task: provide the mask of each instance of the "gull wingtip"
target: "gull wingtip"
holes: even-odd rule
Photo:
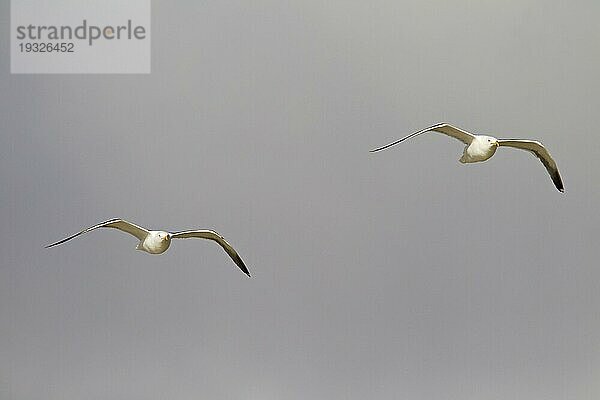
[[[373,153],[378,152],[386,148],[391,146],[391,144],[383,146],[373,149],[369,150],[369,153]]]
[[[241,268],[243,273],[245,274],[249,277],[251,277],[251,275],[249,269],[245,266],[247,265],[243,264],[243,268]]]

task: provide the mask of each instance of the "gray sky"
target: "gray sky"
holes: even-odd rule
[[[9,1],[2,0],[0,51],[0,241],[0,399],[354,399],[377,398],[430,399],[597,399],[600,394],[600,271],[597,260],[600,231],[600,141],[597,126],[600,57],[597,1],[372,1],[252,1],[154,2],[152,12],[152,75],[9,75]],[[567,193],[557,192],[542,165],[526,153],[503,148],[489,163],[461,166],[462,144],[440,135],[425,135],[379,154],[367,150],[442,120],[476,132],[539,139],[549,148],[561,169]],[[246,278],[217,245],[202,241],[178,241],[161,257],[134,251],[136,239],[103,229],[48,251],[42,246],[110,217],[120,217],[157,229],[215,228],[231,241],[249,266],[254,278]]]

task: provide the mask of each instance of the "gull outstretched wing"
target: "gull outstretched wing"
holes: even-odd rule
[[[459,140],[467,145],[471,143],[475,135],[455,127],[447,123],[439,123],[441,124],[434,125],[409,135],[396,141],[381,147],[372,150],[369,152],[375,152],[380,151],[400,143],[406,140],[428,132],[436,132],[444,134]]]
[[[557,165],[548,151],[540,142],[530,140],[512,139],[501,139],[503,140],[498,140],[499,146],[503,146],[526,150],[534,154],[542,163],[544,165],[556,187],[560,192],[564,192],[564,187]]]
[[[99,228],[112,228],[117,229],[130,234],[134,236],[140,240],[144,240],[144,239],[150,231],[131,223],[121,219],[111,219],[83,230],[66,238],[45,247],[48,248],[56,246],[83,234]]]
[[[232,259],[235,263],[246,275],[251,276],[246,266],[241,258],[232,246],[220,235],[216,232],[211,230],[190,230],[188,231],[184,231],[172,233],[171,236],[173,238],[200,238],[205,239],[212,240],[218,243]]]

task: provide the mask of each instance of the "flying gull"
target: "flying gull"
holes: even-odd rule
[[[171,243],[171,239],[186,238],[199,238],[212,240],[218,243],[233,260],[238,267],[247,275],[250,276],[248,269],[241,258],[230,244],[221,236],[217,232],[210,230],[191,230],[176,232],[171,232],[151,230],[146,229],[121,219],[111,219],[83,230],[62,240],[46,246],[48,248],[61,244],[83,234],[99,228],[114,228],[130,234],[141,240],[135,249],[152,254],[160,254],[166,251],[169,247]]]
[[[473,163],[486,161],[494,155],[498,147],[503,146],[511,147],[528,151],[534,154],[544,165],[556,187],[560,192],[564,192],[564,186],[557,165],[545,147],[538,141],[518,139],[498,139],[491,136],[479,135],[475,135],[455,127],[447,123],[440,123],[411,134],[403,138],[384,146],[371,150],[371,152],[376,152],[387,148],[393,146],[406,140],[428,132],[436,132],[444,134],[459,140],[466,145],[462,157],[458,160],[462,163]]]

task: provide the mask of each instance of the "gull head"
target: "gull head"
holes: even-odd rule
[[[499,146],[499,143],[497,138],[490,136],[486,136],[482,135],[481,137],[482,141],[488,145],[490,147],[494,146],[497,147]]]
[[[161,231],[157,231],[156,233],[156,237],[158,241],[163,242],[170,242],[171,238],[171,234],[167,232]]]

